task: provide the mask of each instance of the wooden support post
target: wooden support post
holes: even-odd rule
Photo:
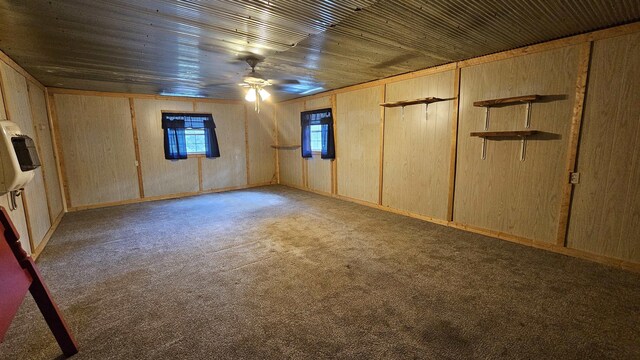
[[[583,115],[585,97],[591,58],[592,46],[593,42],[587,42],[581,45],[576,84],[576,92],[574,106],[572,116],[571,125],[565,170],[565,176],[563,180],[563,188],[560,206],[559,217],[559,221],[557,230],[556,245],[561,246],[566,246],[566,239],[569,225],[568,222],[573,190],[573,186],[570,182],[570,174],[575,171],[579,141]]]
[[[276,176],[276,183],[280,185],[280,166],[279,147],[278,149],[279,141],[278,119],[277,116],[278,114],[277,109],[279,105],[274,105],[274,127],[275,131],[274,138],[274,142],[276,146],[275,150],[275,154]]]
[[[138,136],[136,116],[135,109],[134,99],[129,97],[129,102],[131,115],[132,129],[136,162],[137,176],[138,177],[139,193],[140,198],[145,198],[144,189],[143,178],[141,164],[141,157],[140,153]]]
[[[250,181],[250,164],[249,153],[250,151],[248,133],[248,112],[246,106],[243,106],[244,112],[244,127],[245,149],[245,156],[246,178],[246,183],[248,186],[251,182]],[[254,115],[257,117],[261,116],[259,114],[259,113]]]
[[[455,190],[456,163],[457,161],[457,140],[458,132],[459,110],[460,103],[459,99],[460,89],[460,83],[461,69],[456,66],[454,78],[454,92],[453,109],[451,117],[451,123],[452,129],[451,134],[449,179],[448,196],[447,221],[453,221],[453,213]]]
[[[55,153],[57,154],[59,173],[60,171],[60,181],[62,189],[62,193],[65,201],[63,203],[65,207],[65,212],[72,207],[72,203],[70,195],[69,185],[64,161],[64,154],[60,132],[58,128],[57,110],[56,107],[54,94],[49,93],[47,97],[50,114],[50,122],[51,130],[53,135],[52,139],[54,146]]]
[[[337,194],[338,190],[337,177],[337,163],[338,159],[337,138],[338,134],[337,133],[337,112],[336,95],[332,94],[330,97],[332,111],[333,123],[334,141],[335,159],[332,160],[331,168],[332,184],[332,194]]]
[[[383,189],[384,167],[384,143],[385,121],[385,107],[381,106],[380,109],[380,142],[379,177],[379,184],[378,205],[382,205]],[[381,85],[380,102],[385,104],[386,96],[386,84]]]

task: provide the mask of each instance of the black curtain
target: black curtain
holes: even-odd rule
[[[174,160],[183,159],[187,159],[187,154],[185,132],[184,120],[166,120],[163,113],[162,127],[164,130],[164,147],[165,159]]]
[[[335,159],[335,150],[333,126],[332,110],[328,108],[325,109],[301,112],[301,145],[302,157],[307,158],[312,157],[311,144],[311,125],[321,125],[321,138],[322,144],[321,159]]]
[[[172,113],[162,113],[162,127],[164,130],[164,136],[165,158],[173,160],[176,159],[187,159],[185,128],[200,129],[204,129],[206,150],[205,154],[207,158],[213,158],[220,157],[219,147],[215,130],[215,124],[211,114]]]

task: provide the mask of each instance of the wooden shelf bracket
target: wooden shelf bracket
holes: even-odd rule
[[[488,135],[494,133],[488,133],[490,117],[490,109],[493,107],[499,107],[517,104],[526,104],[526,109],[524,125],[525,129],[529,129],[531,125],[531,111],[532,103],[541,99],[541,95],[527,95],[516,97],[493,99],[474,102],[473,105],[477,107],[485,107],[484,136],[479,133],[472,133],[472,136],[478,136],[482,137],[482,142],[481,159],[485,161],[487,154],[487,138],[491,137],[506,136],[516,136],[520,137],[521,144],[520,155],[520,161],[524,161],[526,156],[526,148],[527,136],[533,135],[533,133],[537,133],[537,131],[533,131],[530,135],[525,132],[499,132],[495,133],[500,135]]]
[[[396,107],[401,107],[401,118],[404,122],[404,110],[405,106],[408,106],[420,104],[425,104],[425,122],[427,118],[428,105],[434,103],[453,99],[445,99],[433,97],[426,97],[428,98],[423,98],[411,100],[408,100],[392,102],[381,103],[380,106],[389,108]]]

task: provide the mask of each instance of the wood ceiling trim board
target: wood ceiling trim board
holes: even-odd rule
[[[104,92],[96,91],[82,90],[51,87],[47,87],[48,92],[51,94],[62,94],[71,95],[90,96],[113,97],[119,97],[141,99],[149,99],[171,101],[187,101],[209,103],[232,104],[243,104],[244,100],[213,99],[211,98],[200,98],[158,95],[131,93]]]
[[[0,59],[27,79],[29,81],[44,91],[46,87],[39,81],[18,64],[5,53],[0,50]]]

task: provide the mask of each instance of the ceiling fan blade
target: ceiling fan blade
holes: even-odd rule
[[[291,79],[279,79],[281,80],[275,79],[269,79],[268,81],[275,85],[296,85],[300,84],[300,81],[299,80]]]

